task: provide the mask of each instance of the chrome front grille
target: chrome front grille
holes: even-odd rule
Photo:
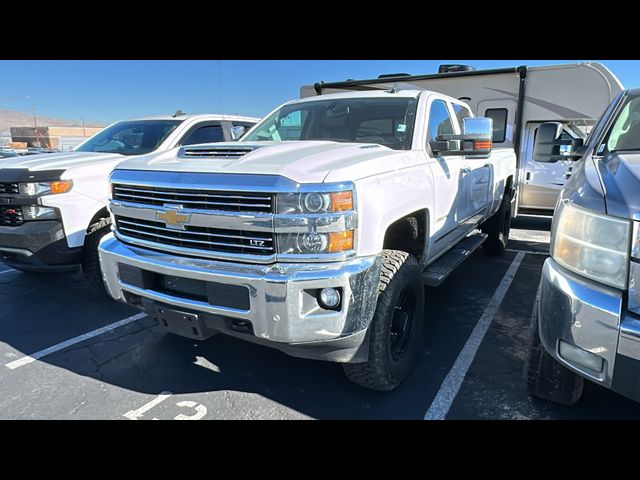
[[[250,212],[273,213],[274,207],[273,195],[266,193],[246,193],[180,189],[113,184],[113,199],[125,202],[151,206],[180,205],[186,209],[209,210],[236,212]]]
[[[19,188],[18,183],[0,183],[0,195],[3,194],[7,194],[18,195],[19,193]]]
[[[159,248],[163,245],[210,252],[217,252],[231,254],[243,254],[263,256],[273,255],[275,251],[273,233],[269,232],[251,232],[186,225],[184,230],[179,230],[167,228],[165,223],[115,215],[117,232],[127,237],[159,244]]]

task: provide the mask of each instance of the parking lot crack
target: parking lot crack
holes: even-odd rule
[[[121,357],[138,349],[137,345],[132,348],[126,350],[117,354],[110,358],[100,363],[96,363],[98,367],[99,370],[103,368],[106,365],[120,358]]]

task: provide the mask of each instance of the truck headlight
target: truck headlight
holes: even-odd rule
[[[316,254],[337,253],[346,252],[354,249],[354,230],[326,233],[309,232],[303,233],[287,233],[278,235],[278,253],[283,254]]]
[[[357,227],[357,220],[355,208],[355,186],[351,184],[335,183],[337,184],[305,184],[300,187],[301,191],[293,193],[277,193],[276,198],[276,213],[275,217],[277,253],[282,261],[297,261],[297,255],[314,256],[328,254],[353,254],[355,249],[355,231]]]
[[[24,220],[46,220],[57,219],[59,218],[59,214],[57,209],[52,207],[46,207],[35,205],[22,206],[23,216]]]
[[[19,186],[20,194],[26,196],[37,196],[59,194],[66,193],[71,190],[73,183],[71,180],[60,180],[58,181],[28,183],[21,183]]]
[[[629,221],[610,216],[600,214],[577,207],[565,201],[560,201],[555,213],[554,222],[554,231],[552,235],[551,254],[555,261],[569,270],[598,282],[620,289],[625,289],[627,285],[629,262],[629,252],[631,232],[631,226]]]
[[[628,301],[628,309],[640,315],[640,231],[640,222],[636,221],[633,224],[633,234],[631,248],[631,256],[633,259],[630,263]]]
[[[311,214],[341,212],[354,209],[353,191],[348,190],[347,191],[331,192],[326,193],[322,192],[290,193],[277,194],[277,214]]]

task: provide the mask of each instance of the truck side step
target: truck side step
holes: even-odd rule
[[[433,287],[439,286],[449,275],[452,271],[474,252],[489,236],[483,233],[477,233],[468,236],[461,241],[454,247],[427,267],[423,273],[423,281],[425,285]]]

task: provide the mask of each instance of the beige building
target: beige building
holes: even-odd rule
[[[38,147],[51,148],[65,150],[76,146],[89,137],[102,130],[102,127],[45,127],[36,128],[32,127],[10,127],[12,142],[26,143],[28,147]]]

